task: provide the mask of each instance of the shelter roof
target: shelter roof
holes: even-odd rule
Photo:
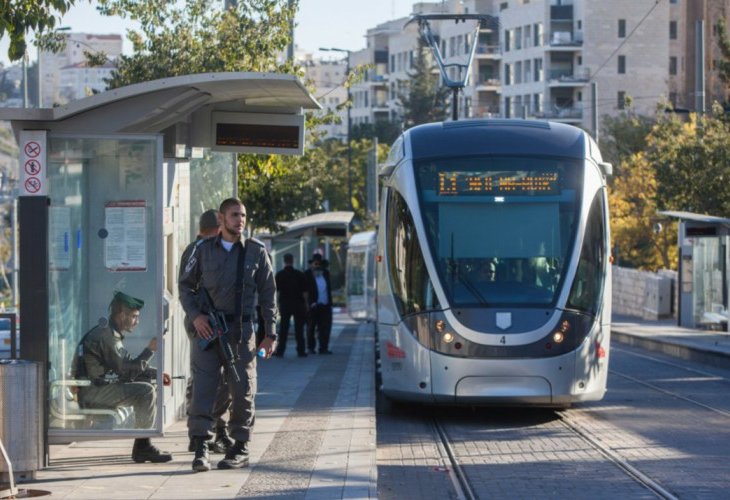
[[[730,227],[730,219],[721,217],[682,211],[660,211],[659,214],[669,217],[696,222],[711,224],[715,224],[723,226]]]
[[[30,109],[6,108],[0,110],[0,120],[12,120],[15,126],[19,125],[43,127],[44,123],[53,124],[54,130],[81,133],[159,133],[171,125],[186,120],[192,113],[202,113],[209,116],[212,111],[293,114],[300,114],[303,109],[321,109],[320,105],[295,75],[272,73],[238,72],[223,72],[186,75],[139,83],[107,91],[54,108]]]

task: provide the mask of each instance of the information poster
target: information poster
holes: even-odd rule
[[[134,200],[130,201],[122,201],[110,202],[105,205],[105,267],[110,270],[117,271],[143,271],[147,270],[146,253],[146,205],[144,200]]]

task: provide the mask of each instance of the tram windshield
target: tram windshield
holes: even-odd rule
[[[554,306],[563,279],[575,235],[583,173],[581,161],[549,158],[511,157],[480,157],[476,158],[453,158],[423,161],[415,165],[417,184],[426,233],[443,288],[452,307],[487,305],[511,306],[515,305]]]

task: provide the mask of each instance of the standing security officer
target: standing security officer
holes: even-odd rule
[[[229,433],[236,441],[218,464],[219,469],[245,468],[249,462],[248,444],[255,420],[254,401],[256,390],[256,349],[253,320],[255,293],[265,321],[266,335],[259,348],[264,350],[266,359],[271,357],[277,338],[275,331],[276,306],[275,301],[276,288],[272,266],[263,244],[255,239],[242,239],[246,218],[246,208],[237,198],[228,198],[220,204],[221,233],[197,246],[180,275],[178,286],[182,305],[188,317],[192,318],[197,337],[207,340],[214,338],[206,311],[202,310],[196,295],[204,290],[208,292],[215,310],[224,314],[228,328],[228,339],[237,358],[234,364],[241,380],[237,383],[232,370],[225,370],[233,402],[229,424]],[[217,348],[203,349],[196,341],[191,348],[194,381],[192,399],[188,421],[188,432],[195,445],[195,457],[191,467],[197,472],[210,470],[208,443],[215,422],[211,415],[224,361]]]
[[[231,397],[225,376],[217,390],[212,416],[216,420],[215,431],[215,438],[208,448],[215,453],[225,453],[234,443],[233,439],[227,433],[227,422],[223,417],[231,405]],[[201,244],[203,240],[217,236],[220,230],[220,219],[218,209],[209,209],[201,214],[198,225],[199,231],[195,241],[191,242],[182,253],[179,270],[184,270],[191,255],[196,247]],[[184,319],[184,326],[190,340],[194,341],[196,332],[191,319],[187,315]],[[193,379],[191,375],[186,388],[186,406],[189,410],[191,406]],[[191,438],[188,451],[195,452],[195,446]]]
[[[79,402],[84,408],[114,408],[118,406],[133,406],[136,427],[140,429],[152,429],[156,414],[156,391],[151,381],[156,380],[157,370],[149,365],[157,347],[157,338],[153,337],[146,348],[134,359],[123,346],[124,335],[132,332],[138,324],[141,309],[145,305],[142,300],[117,290],[110,304],[110,315],[108,321],[101,323],[88,332],[82,339],[78,347],[74,361],[75,378],[91,380],[91,386],[80,387]],[[137,438],[134,443],[132,457],[135,462],[142,463],[147,461],[158,463],[170,461],[173,457],[168,453],[162,452],[150,443],[149,438]],[[168,374],[163,374],[163,385],[170,385],[171,380]]]

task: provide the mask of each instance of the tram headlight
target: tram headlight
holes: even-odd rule
[[[434,326],[435,330],[439,333],[443,333],[445,329],[445,321],[440,319],[435,321]]]
[[[561,343],[565,340],[565,336],[563,332],[559,331],[557,331],[553,333],[552,339],[556,344],[560,344]]]
[[[442,335],[442,341],[447,344],[449,344],[454,341],[455,337],[453,333],[449,332],[447,332]]]

